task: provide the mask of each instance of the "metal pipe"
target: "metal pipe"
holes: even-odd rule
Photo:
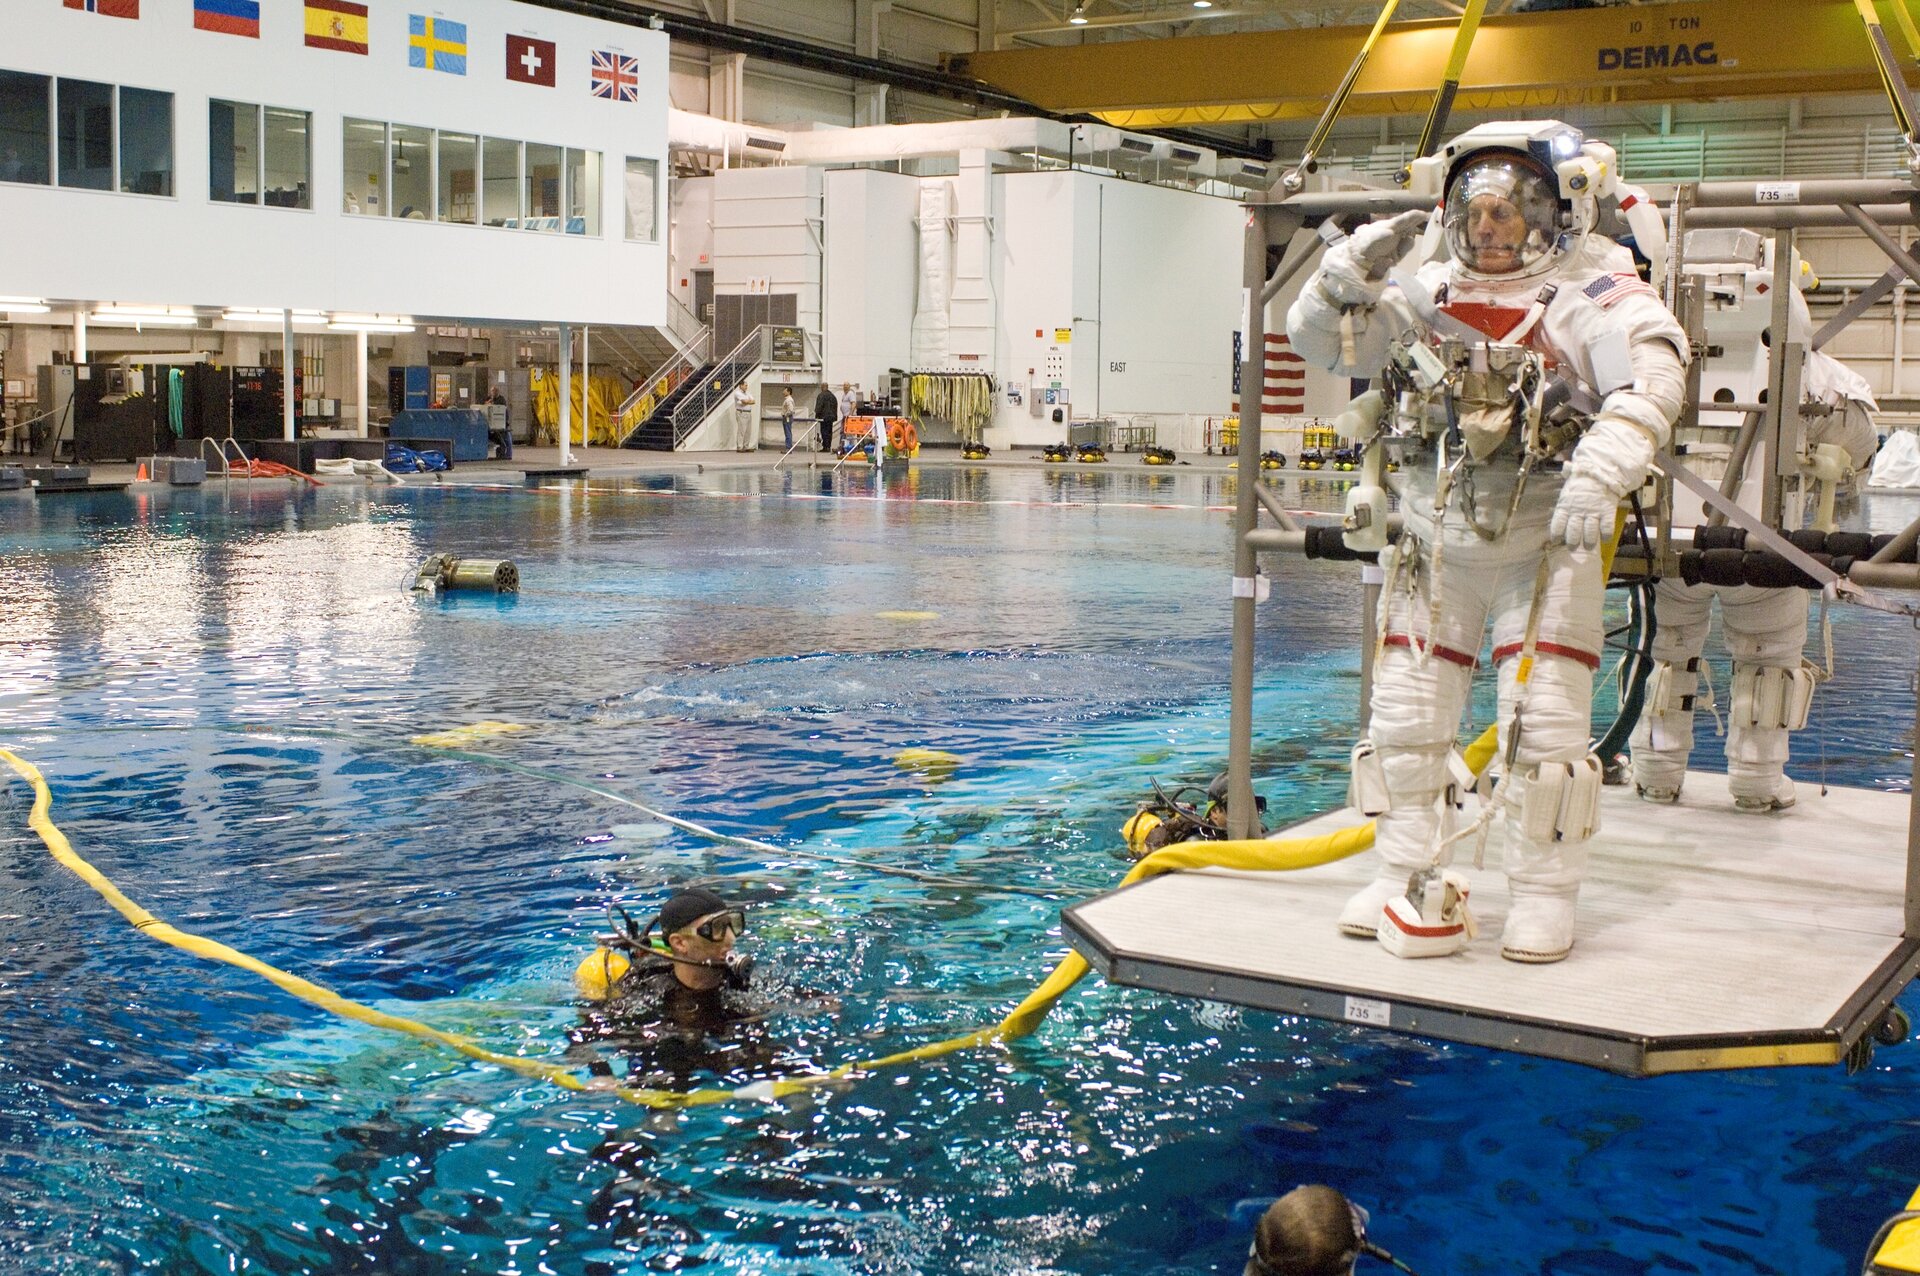
[[[1781,509],[1784,493],[1780,471],[1785,451],[1785,404],[1799,402],[1796,379],[1789,398],[1789,361],[1797,345],[1784,339],[1790,328],[1790,301],[1795,285],[1795,232],[1790,228],[1780,228],[1774,236],[1773,293],[1770,318],[1769,391],[1762,419],[1763,484],[1760,517],[1769,527],[1781,527]]]
[[[572,425],[571,398],[571,375],[572,355],[570,326],[563,323],[559,325],[557,357],[559,384],[559,402],[557,414],[558,436],[558,464],[563,467],[571,464],[570,449],[570,437]]]
[[[1855,225],[1896,265],[1914,281],[1920,284],[1920,263],[1883,229],[1859,208],[1849,204],[1842,204],[1839,209]]]
[[[1868,563],[1876,565],[1897,562],[1914,549],[1916,542],[1920,542],[1920,519],[1916,519],[1895,536],[1894,540],[1870,557]]]
[[[1359,711],[1360,735],[1366,735],[1370,728],[1374,667],[1374,654],[1379,642],[1378,624],[1380,599],[1383,591],[1385,572],[1377,563],[1363,563],[1361,567],[1362,593],[1362,640],[1360,656],[1360,700]]]
[[[369,334],[364,327],[356,331],[355,338],[357,381],[356,402],[357,406],[358,436],[363,439],[370,436],[368,385]]]
[[[1841,307],[1813,337],[1810,348],[1819,351],[1835,336],[1896,288],[1904,272],[1897,266],[1890,268]]]
[[[1751,182],[1702,182],[1694,184],[1693,208],[1772,208],[1840,204],[1895,204],[1920,198],[1920,191],[1910,179],[1851,179]],[[1785,205],[1779,202],[1782,196],[1791,194],[1791,202]]]
[[[1259,301],[1266,276],[1269,216],[1263,207],[1252,206],[1243,240],[1243,270],[1245,339],[1242,346],[1239,472],[1234,519],[1234,557],[1232,577],[1232,628],[1229,749],[1228,836],[1239,840],[1253,836],[1257,825],[1251,780],[1252,709],[1258,561],[1250,540],[1257,523],[1256,496],[1265,366],[1265,306]]]
[[[1757,405],[1745,408],[1746,416],[1730,452],[1726,473],[1722,479],[1721,494],[1730,501],[1736,500],[1753,445],[1759,434],[1759,425],[1764,409]],[[1709,510],[1708,526],[1723,526],[1728,519],[1723,509]]]
[[[283,309],[282,386],[282,410],[283,440],[290,442],[296,438],[296,377],[298,356],[295,347],[292,313],[290,309]]]
[[[1259,503],[1279,524],[1284,531],[1300,531],[1300,525],[1280,503],[1278,496],[1261,480],[1255,479],[1253,483],[1254,494]]]
[[[1920,590],[1920,564],[1906,563],[1886,563],[1864,562],[1856,560],[1847,571],[1847,578],[1866,588]]]
[[[1351,213],[1393,214],[1431,207],[1427,197],[1400,190],[1375,190],[1307,193],[1275,200],[1270,204],[1298,210],[1310,221]]]
[[[1851,225],[1851,221],[1834,206],[1807,207],[1783,206],[1766,206],[1750,208],[1719,208],[1695,210],[1688,218],[1689,228],[1724,228],[1829,227]],[[1893,225],[1920,224],[1920,216],[1913,205],[1903,203],[1894,205],[1882,204],[1859,205],[1870,218],[1878,224]]]

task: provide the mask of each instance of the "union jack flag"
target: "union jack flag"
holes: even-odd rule
[[[606,51],[593,51],[591,67],[591,92],[594,97],[627,102],[638,101],[638,66],[637,57]]]
[[[1584,295],[1604,308],[1609,308],[1625,297],[1633,295],[1645,295],[1658,297],[1658,293],[1634,274],[1628,273],[1614,273],[1598,276],[1581,290]]]

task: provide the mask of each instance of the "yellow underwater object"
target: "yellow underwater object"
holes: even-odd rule
[[[478,722],[440,732],[411,736],[408,743],[432,748],[462,749],[486,742],[492,739],[529,730],[525,724],[491,720]]]
[[[595,1002],[608,1000],[614,987],[631,969],[631,960],[626,954],[604,947],[599,947],[580,962],[574,973],[575,987],[583,998]]]
[[[1135,813],[1122,827],[1122,834],[1128,850],[1135,860],[1143,858],[1149,851],[1148,840],[1153,832],[1164,823],[1159,816],[1150,811],[1142,810]]]
[[[902,622],[932,620],[938,618],[940,613],[932,611],[898,610],[888,610],[875,613],[877,618]]]
[[[916,747],[910,747],[899,752],[894,759],[894,764],[898,769],[917,772],[930,782],[949,780],[963,760],[960,756],[940,750]]]

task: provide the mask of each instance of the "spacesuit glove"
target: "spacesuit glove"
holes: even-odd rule
[[[1549,530],[1549,543],[1563,543],[1573,550],[1597,549],[1613,528],[1620,496],[1599,479],[1576,472],[1568,478],[1553,510]]]
[[[1378,302],[1387,285],[1389,272],[1397,262],[1413,249],[1430,215],[1423,210],[1413,210],[1388,220],[1370,222],[1327,251],[1319,276],[1320,285],[1330,297],[1344,306],[1367,306]]]

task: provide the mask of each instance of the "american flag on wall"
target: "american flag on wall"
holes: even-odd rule
[[[1304,412],[1306,370],[1306,361],[1291,350],[1288,335],[1268,332],[1265,337],[1264,383],[1262,397],[1262,414],[1300,415]],[[1241,387],[1240,334],[1236,332],[1234,349],[1235,361],[1233,385],[1234,397],[1232,411],[1239,412]]]

